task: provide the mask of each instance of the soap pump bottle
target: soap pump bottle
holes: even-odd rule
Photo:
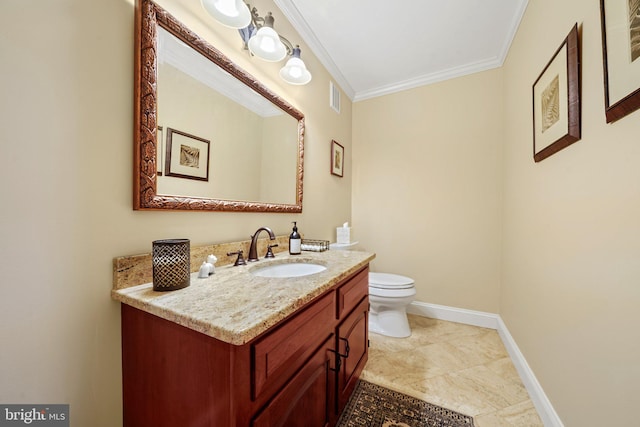
[[[301,237],[298,231],[296,222],[294,221],[293,230],[289,238],[289,253],[292,255],[297,255],[301,254]]]

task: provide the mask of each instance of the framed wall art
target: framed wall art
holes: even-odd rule
[[[168,176],[206,181],[209,181],[209,153],[210,141],[196,136],[167,127],[166,130],[165,175]]]
[[[344,161],[344,147],[336,141],[332,139],[331,148],[331,173],[336,176],[343,177]]]
[[[606,122],[610,123],[620,119],[640,108],[640,0],[600,0],[602,36]]]
[[[534,161],[538,162],[544,159],[577,141],[581,138],[580,64],[578,27],[576,23],[533,85],[533,91]]]

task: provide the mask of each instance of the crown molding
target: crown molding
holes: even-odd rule
[[[499,58],[495,58],[488,60],[464,65],[420,76],[395,83],[363,91],[357,92],[352,100],[355,102],[390,94],[402,91],[459,77],[499,67],[502,65]]]
[[[349,98],[352,102],[356,93],[349,83],[324,47],[310,27],[300,12],[291,0],[274,0],[275,4],[282,12],[302,38],[314,54],[333,78],[335,82]]]

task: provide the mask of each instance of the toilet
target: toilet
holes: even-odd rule
[[[411,332],[406,313],[406,307],[413,301],[416,294],[414,280],[408,277],[395,274],[385,273],[369,272],[369,300],[370,304],[369,317],[369,331],[390,337],[403,338],[411,336]],[[330,243],[330,250],[354,250],[359,242],[352,242],[344,244]]]
[[[406,313],[406,307],[413,301],[416,294],[414,280],[408,277],[399,275],[386,273],[369,272],[369,299],[370,303],[369,320],[369,331],[391,337],[402,338],[411,336],[411,332]]]

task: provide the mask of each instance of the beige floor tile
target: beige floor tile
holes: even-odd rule
[[[502,410],[487,414],[476,416],[474,420],[475,427],[538,427],[543,425],[532,402],[528,400],[519,404],[508,407]]]
[[[489,394],[478,388],[474,382],[453,373],[450,373],[409,385],[413,395],[431,403],[460,412],[466,415],[475,416],[479,414],[495,412],[501,402],[494,406],[490,400],[496,401],[495,398],[489,400]]]
[[[409,315],[409,322],[415,335],[425,342],[429,343],[444,342],[466,336],[471,336],[481,334],[488,329],[473,326],[450,322],[413,315]]]
[[[458,372],[450,374],[462,378],[472,386],[476,390],[479,395],[483,395],[485,400],[493,406],[497,408],[503,408],[520,403],[529,399],[528,393],[521,382],[508,378],[501,377],[484,365],[480,365]]]
[[[409,314],[409,321],[412,328],[412,336],[403,339],[391,338],[372,333],[370,337],[371,344],[368,362],[362,374],[363,379],[424,400],[474,417],[477,427],[497,427],[508,426],[539,427],[543,425],[497,332],[493,330],[417,316]]]
[[[521,383],[519,375],[509,356],[505,356],[505,357],[497,359],[485,364],[486,367],[495,373],[498,377]]]

